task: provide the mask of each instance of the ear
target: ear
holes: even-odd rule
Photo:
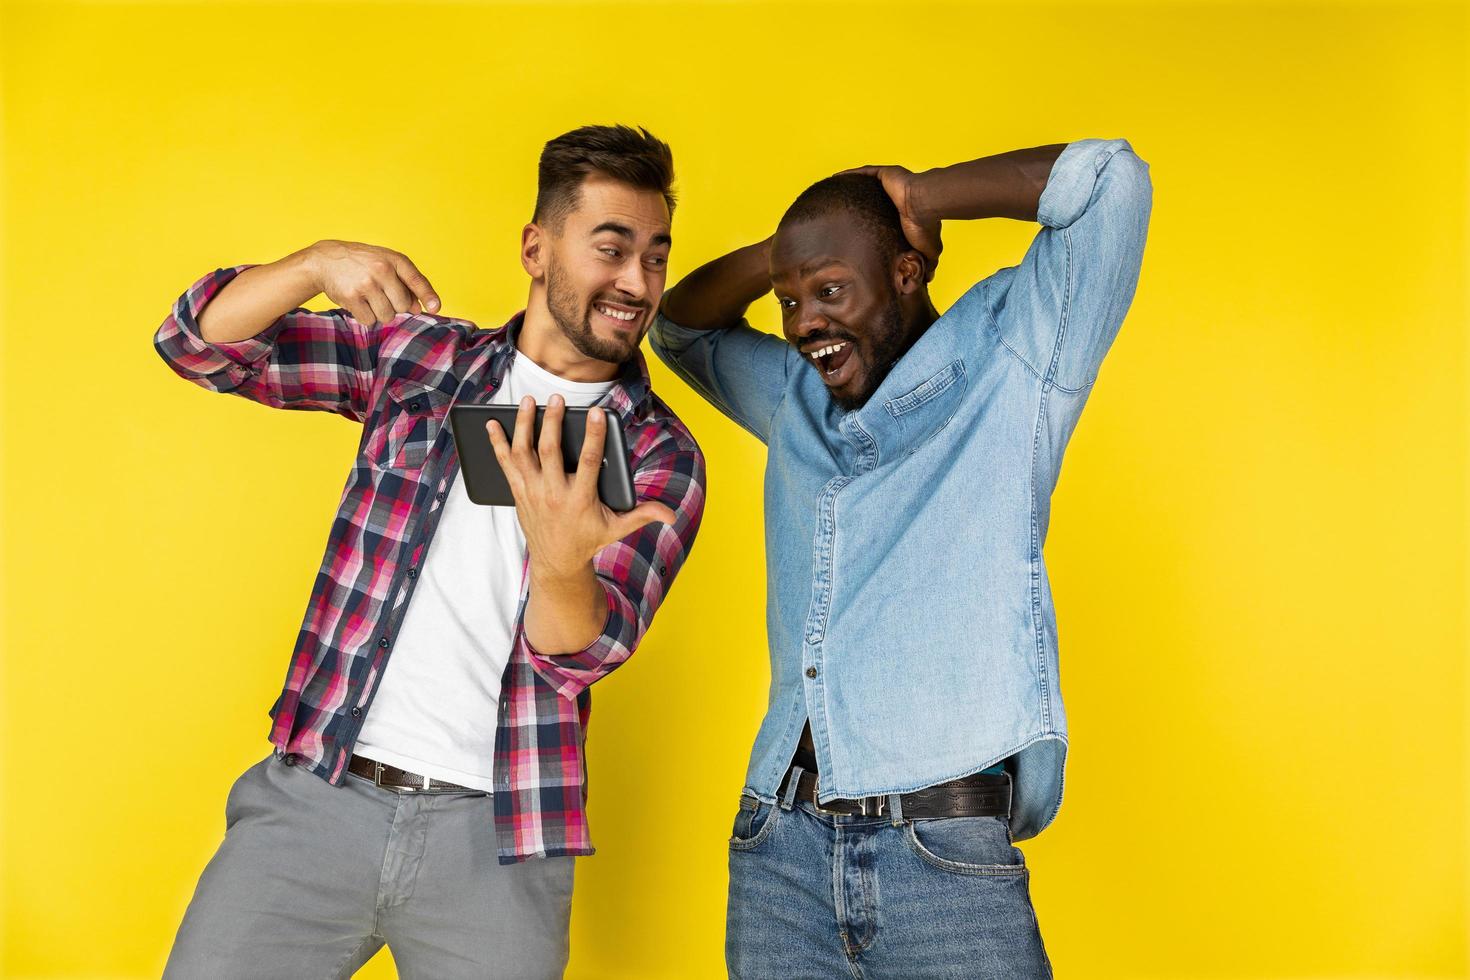
[[[911,295],[921,290],[925,284],[925,259],[922,254],[915,250],[907,250],[900,253],[895,260],[894,271],[895,288],[900,295]]]
[[[533,222],[523,227],[520,257],[524,269],[533,280],[540,280],[544,277],[546,266],[544,251],[549,247],[549,242],[539,225]]]

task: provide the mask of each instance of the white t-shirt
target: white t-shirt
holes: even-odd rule
[[[475,505],[467,496],[460,473],[456,477],[420,573],[396,643],[353,752],[409,771],[492,792],[493,761],[501,680],[511,652],[526,544],[514,507]],[[491,404],[515,404],[528,394],[544,406],[552,393],[560,393],[569,406],[589,406],[599,401],[615,382],[578,383],[558,377],[518,352]]]

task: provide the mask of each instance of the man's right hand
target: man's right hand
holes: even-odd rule
[[[278,319],[321,293],[358,322],[370,326],[385,322],[402,313],[437,312],[442,304],[429,282],[405,255],[379,246],[324,239],[272,263],[245,269],[222,289],[205,307],[198,322],[201,336],[208,343],[235,343],[258,335]]]
[[[362,243],[322,239],[305,250],[306,265],[321,292],[360,323],[367,325],[385,322],[402,313],[436,312],[440,307],[440,301],[428,280],[404,254],[385,248]]]

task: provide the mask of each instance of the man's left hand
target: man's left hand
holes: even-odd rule
[[[548,403],[539,440],[534,439],[536,402],[528,395],[519,404],[513,439],[509,443],[499,424],[492,420],[486,426],[496,456],[506,476],[527,542],[528,556],[534,568],[560,578],[576,574],[604,547],[657,520],[672,525],[676,514],[664,504],[649,500],[620,515],[601,502],[597,489],[608,423],[602,407],[589,409],[584,441],[575,472],[567,474],[562,459],[561,435],[565,406],[563,397],[553,393]]]

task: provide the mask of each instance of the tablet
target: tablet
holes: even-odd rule
[[[486,423],[493,419],[498,422],[513,446],[518,405],[501,405],[454,405],[450,411],[451,430],[460,462],[467,494],[474,503],[493,506],[514,506],[514,500],[486,430]],[[623,431],[618,414],[604,409],[606,432],[598,489],[601,501],[613,511],[625,512],[634,508],[636,501]],[[585,436],[588,408],[567,406],[564,410],[561,445],[564,466],[568,474],[575,472]],[[533,439],[539,440],[547,407],[541,404],[536,411]]]

